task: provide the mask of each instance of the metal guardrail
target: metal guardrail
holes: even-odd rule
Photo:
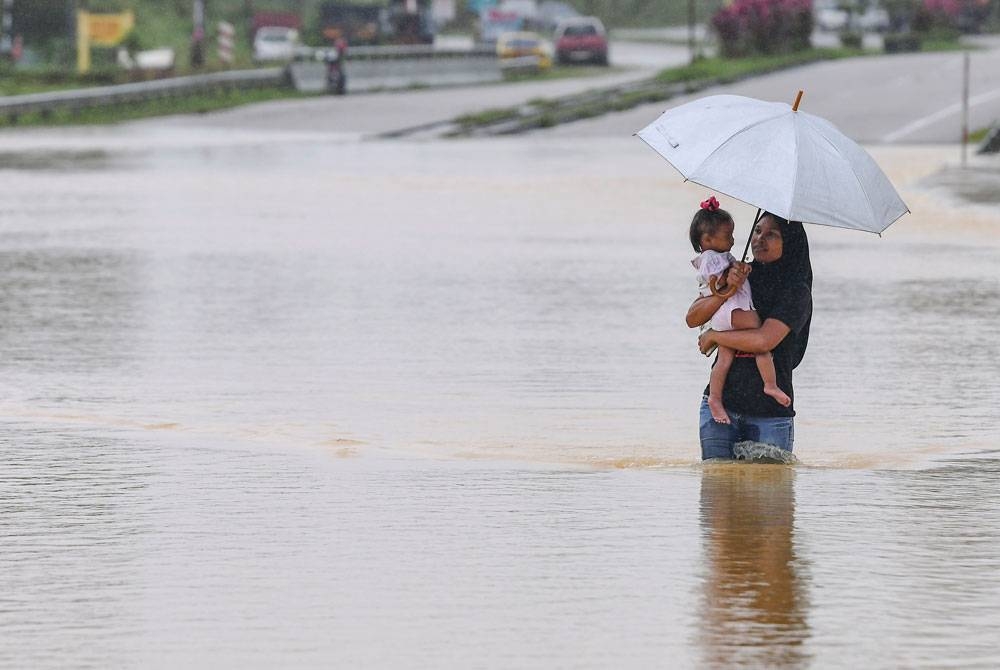
[[[220,88],[247,89],[281,84],[286,76],[283,67],[255,70],[242,70],[160,79],[151,81],[13,96],[0,97],[0,114],[15,117],[21,114],[36,112],[50,112],[62,109],[79,109],[179,96]]]

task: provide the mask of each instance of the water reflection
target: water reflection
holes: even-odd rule
[[[700,516],[705,552],[699,639],[705,664],[714,667],[783,667],[805,665],[809,659],[802,645],[809,636],[807,599],[794,544],[794,518],[795,512],[794,469],[783,466],[728,465],[706,466],[701,481]]]

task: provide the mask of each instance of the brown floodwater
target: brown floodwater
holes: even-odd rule
[[[952,156],[939,147],[872,149],[914,211],[881,236],[809,226],[815,273],[815,313],[809,352],[796,374],[796,467],[699,464],[696,410],[709,370],[682,318],[695,290],[685,226],[705,189],[685,183],[635,138],[533,137],[490,141],[369,142],[350,135],[238,132],[141,124],[118,129],[41,131],[0,136],[0,666],[23,667],[833,667],[1000,666],[1000,457],[1000,347],[993,333],[1000,317],[1000,213],[955,197],[931,177]],[[724,197],[744,240],[753,211]]]

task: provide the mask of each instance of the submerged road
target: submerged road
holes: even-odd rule
[[[946,52],[875,56],[818,63],[703,91],[696,95],[730,93],[791,102],[798,88],[806,90],[802,109],[828,118],[850,136],[864,143],[952,143],[960,140],[962,52]],[[688,51],[682,46],[621,42],[612,46],[612,68],[604,75],[553,80],[441,89],[367,94],[272,102],[200,116],[150,120],[139,123],[236,128],[253,131],[296,131],[370,135],[446,121],[462,114],[522,104],[534,98],[560,96],[646,78],[660,69],[687,63]],[[985,127],[1000,118],[1000,38],[982,38],[971,56],[970,129]],[[664,108],[686,102],[684,97],[658,103],[537,132],[542,134],[588,136],[631,134],[657,116]]]

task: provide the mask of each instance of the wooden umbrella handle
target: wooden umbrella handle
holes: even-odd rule
[[[735,284],[729,287],[724,291],[720,291],[717,286],[719,277],[712,275],[714,276],[709,277],[709,287],[713,295],[727,299],[735,294],[738,288]]]

